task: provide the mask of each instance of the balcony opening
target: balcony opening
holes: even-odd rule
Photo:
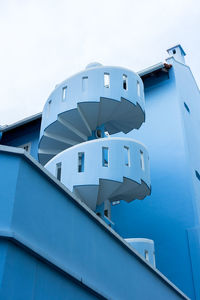
[[[60,162],[56,164],[56,177],[60,182],[61,180],[61,162]]]
[[[149,253],[146,249],[145,251],[145,258],[148,262],[149,260]]]
[[[78,155],[78,172],[81,173],[79,172],[84,172],[84,152],[79,152]]]
[[[141,94],[139,81],[137,81],[137,94],[140,98]]]
[[[110,88],[110,74],[108,73],[104,73],[104,87],[106,88]]]
[[[125,166],[131,167],[130,166],[130,151],[129,147],[125,146],[124,147],[124,160]]]
[[[142,150],[140,150],[140,162],[142,170],[146,169],[145,168],[144,161],[144,154]]]
[[[85,92],[88,88],[88,77],[83,77],[82,80],[82,91]]]
[[[128,79],[127,75],[123,74],[123,89],[128,90]]]
[[[67,96],[67,86],[65,86],[64,88],[63,86],[62,93],[62,101],[65,101]]]
[[[104,167],[108,167],[108,151],[109,151],[108,147],[103,147],[102,150],[102,166]]]
[[[49,99],[48,104],[47,113],[49,117],[51,109],[52,100],[50,100]]]

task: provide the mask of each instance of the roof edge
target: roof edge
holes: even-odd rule
[[[41,118],[42,117],[42,113],[41,112],[36,114],[35,114],[31,116],[25,118],[9,125],[0,126],[0,132],[6,132],[16,128],[24,125],[31,122]]]

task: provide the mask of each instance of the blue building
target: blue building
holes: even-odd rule
[[[199,237],[200,161],[197,156],[200,143],[198,128],[200,121],[200,101],[199,90],[191,72],[184,59],[185,53],[181,45],[168,49],[169,56],[164,63],[159,63],[136,74],[129,70],[116,67],[106,67],[96,63],[88,65],[85,70],[69,78],[57,86],[46,101],[43,112],[8,126],[0,126],[0,176],[1,180],[0,199],[0,299],[160,299],[200,299],[200,252]]]

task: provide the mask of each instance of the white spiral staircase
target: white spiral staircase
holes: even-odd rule
[[[64,184],[92,209],[94,210],[105,201],[113,202],[111,201],[124,200],[129,202],[135,199],[141,199],[150,194],[150,186],[149,163],[148,154],[144,146],[137,142],[129,139],[111,138],[105,137],[105,131],[111,135],[120,132],[127,133],[134,129],[139,129],[141,125],[145,120],[143,84],[138,75],[133,72],[126,69],[111,67],[105,67],[98,64],[91,65],[84,71],[79,73],[60,84],[56,88],[50,96],[46,103],[43,111],[41,131],[38,155],[40,162],[51,172],[56,176],[57,165],[62,165],[61,175],[59,179]],[[106,167],[102,165],[102,149],[106,147],[109,152],[109,163]],[[79,153],[84,153],[84,171],[78,172],[78,157]],[[128,153],[129,157],[129,165],[124,162],[123,151]],[[103,131],[99,140],[94,133],[99,127]],[[105,86],[103,79],[105,75],[109,77],[109,85]],[[83,88],[83,80],[87,81],[87,88]],[[65,99],[63,99],[63,90],[65,90]]]

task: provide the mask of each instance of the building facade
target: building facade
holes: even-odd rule
[[[92,299],[96,298],[113,299],[185,299],[200,299],[200,285],[198,273],[200,266],[199,236],[200,162],[198,158],[200,113],[199,90],[191,72],[184,59],[185,51],[178,45],[168,50],[169,56],[165,63],[161,63],[137,73],[125,69],[91,64],[85,70],[63,82],[51,93],[45,104],[43,113],[36,115],[14,124],[1,127],[0,153],[1,165],[1,212],[0,216],[2,265],[0,270],[2,287],[0,291],[0,299],[58,299]],[[21,278],[21,286],[16,279],[18,273]],[[13,289],[8,288],[9,283]]]

